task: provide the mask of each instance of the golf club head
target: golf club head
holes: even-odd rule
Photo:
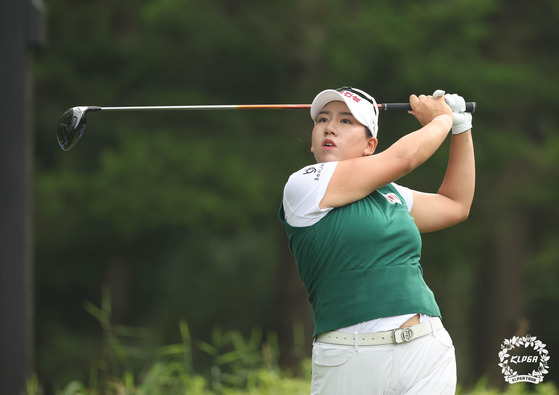
[[[57,139],[60,146],[64,151],[70,150],[79,140],[85,130],[86,122],[86,112],[93,110],[100,110],[100,107],[74,107],[67,110],[62,116],[59,122],[57,135]]]

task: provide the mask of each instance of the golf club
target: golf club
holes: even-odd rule
[[[263,110],[296,109],[309,109],[311,104],[261,104],[259,105],[196,105],[174,106],[144,106],[122,107],[79,106],[68,109],[62,116],[58,125],[57,139],[62,150],[67,151],[75,146],[84,132],[86,123],[87,113],[95,111],[139,111],[162,110],[254,110],[258,109]],[[409,103],[385,103],[383,104],[378,104],[379,110],[401,110],[408,111],[412,109]],[[475,112],[476,106],[476,102],[466,102],[466,112]]]

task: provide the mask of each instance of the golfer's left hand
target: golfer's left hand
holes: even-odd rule
[[[433,94],[433,98],[438,98],[444,95],[445,101],[449,106],[452,110],[453,114],[453,120],[452,133],[453,135],[460,134],[469,130],[472,128],[472,114],[465,111],[466,107],[464,98],[456,94],[445,94],[445,91],[441,90],[436,90]]]

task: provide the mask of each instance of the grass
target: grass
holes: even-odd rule
[[[251,371],[243,385],[233,386],[223,383],[216,388],[215,383],[204,377],[186,372],[184,364],[177,362],[155,362],[141,377],[135,378],[128,370],[119,378],[110,379],[103,383],[97,382],[91,387],[77,381],[72,381],[63,388],[55,391],[56,395],[168,395],[280,395],[308,395],[310,388],[310,380],[290,376],[282,373],[275,369],[262,368]],[[530,393],[541,395],[558,395],[557,388],[551,383],[540,383],[531,391],[522,383],[508,386],[504,391],[488,388],[482,381],[474,389],[466,391],[458,389],[457,395],[523,395]],[[39,380],[35,377],[29,381],[25,395],[44,395]]]
[[[208,342],[197,341],[195,348],[187,323],[180,322],[181,343],[158,347],[146,361],[145,351],[126,343],[126,337],[139,332],[135,329],[112,325],[110,321],[110,300],[104,297],[101,309],[87,302],[84,307],[100,322],[104,334],[105,352],[102,361],[93,361],[88,383],[73,380],[59,388],[45,390],[36,376],[28,380],[26,390],[20,395],[44,395],[48,392],[58,395],[268,395],[287,395],[310,394],[311,361],[307,358],[301,362],[300,377],[280,369],[278,364],[279,348],[277,336],[272,333],[265,334],[257,328],[246,338],[236,331],[224,332],[215,328]],[[480,380],[472,390],[457,389],[457,395],[521,395],[529,393],[541,395],[559,395],[557,388],[551,383],[541,383],[530,388],[522,383],[509,385],[502,391],[488,388],[486,380]],[[209,367],[202,369],[203,374],[196,370],[193,357],[194,351],[201,352],[209,361]],[[144,368],[139,371],[134,371],[132,358],[141,358]]]

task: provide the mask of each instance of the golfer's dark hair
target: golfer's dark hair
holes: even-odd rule
[[[364,126],[365,128],[367,137],[373,137],[372,133],[369,127],[365,126]]]

